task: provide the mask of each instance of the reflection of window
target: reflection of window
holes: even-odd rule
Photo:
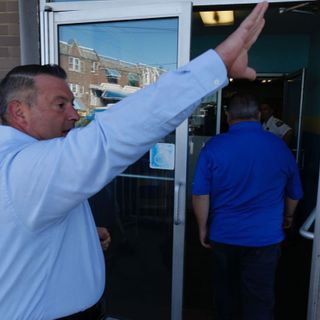
[[[91,72],[94,73],[98,70],[98,62],[92,62],[91,68]]]
[[[70,90],[71,90],[75,97],[81,97],[84,93],[84,87],[78,84],[70,83],[69,86],[70,86]]]
[[[189,119],[189,134],[197,136],[212,136],[216,134],[217,104],[218,95],[216,93],[206,97],[199,106],[193,113]],[[222,117],[224,114],[222,112]],[[219,129],[222,131],[222,128]]]
[[[84,66],[83,62],[81,62],[79,58],[71,57],[69,57],[69,70],[79,72],[84,71]]]
[[[116,69],[106,68],[105,71],[106,77],[107,75],[108,82],[113,83],[118,83],[118,79],[120,79],[121,75]]]
[[[135,73],[129,73],[128,76],[128,84],[131,86],[139,87],[139,75]]]

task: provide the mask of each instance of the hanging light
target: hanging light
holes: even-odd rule
[[[205,26],[224,25],[230,25],[234,23],[234,11],[201,11],[200,14],[202,20]]]

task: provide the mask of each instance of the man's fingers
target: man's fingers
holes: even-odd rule
[[[265,14],[266,10],[267,11],[269,4],[267,1],[265,1],[261,2],[259,5],[258,3],[259,11],[258,20],[262,18]],[[257,9],[258,11],[258,8]]]
[[[227,48],[225,48],[225,44],[224,42],[217,46],[218,54],[221,50],[224,55],[226,50],[233,52],[233,54],[237,54],[239,52],[244,48],[249,49],[256,40],[264,27],[265,21],[263,17],[268,7],[268,2],[264,1],[256,5],[253,10],[241,24],[228,38],[229,39]]]
[[[257,4],[253,10],[235,31],[224,41],[216,47],[216,51],[222,59],[227,69],[230,76],[236,78],[246,78],[250,80],[255,80],[256,74],[254,70],[248,67],[248,51],[259,36],[265,24],[264,15],[268,7],[268,3],[265,1]]]
[[[201,241],[201,245],[205,248],[211,248],[211,245],[210,244],[203,241]]]
[[[253,68],[247,67],[245,68],[247,69],[236,71],[238,70],[230,70],[230,75],[235,78],[242,79],[240,78],[251,80],[255,80],[256,76],[256,72]]]
[[[252,68],[248,67],[243,73],[242,77],[244,77],[246,79],[251,80],[255,80],[256,76],[256,71]]]
[[[112,240],[111,239],[111,237],[109,232],[106,228],[102,227],[97,227],[98,235],[99,235],[99,239],[102,241],[108,239]]]
[[[255,6],[255,7],[252,11],[246,18],[242,23],[243,26],[247,28],[251,28],[253,26],[258,22],[263,19],[263,17],[268,7],[268,3],[267,1],[263,1]]]
[[[111,242],[111,237],[109,232],[105,229],[103,229],[100,235],[100,239],[102,248],[105,252],[107,250]]]
[[[244,48],[245,47],[248,51],[250,48],[257,39],[261,32],[265,24],[265,20],[263,18],[255,27],[248,36],[245,42]]]
[[[240,28],[238,29],[240,34],[239,36],[242,37],[246,48],[250,48],[253,43],[255,42],[259,35],[265,23],[264,16],[265,13],[268,7],[268,3],[266,2],[262,2],[258,4],[257,4],[255,8],[241,24]]]

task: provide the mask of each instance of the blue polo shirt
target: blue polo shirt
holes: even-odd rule
[[[218,135],[209,140],[202,150],[200,154],[195,174],[192,191],[194,195],[210,195],[209,236],[210,240],[230,244],[246,246],[264,246],[281,242],[284,238],[284,233],[282,228],[284,204],[284,200],[286,196],[296,200],[302,197],[302,189],[298,169],[292,153],[283,141],[272,133],[265,132],[259,122],[240,122],[231,126],[227,133]]]

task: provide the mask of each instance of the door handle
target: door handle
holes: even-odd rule
[[[308,217],[300,228],[299,231],[301,235],[302,236],[307,239],[314,239],[314,233],[309,231],[310,228],[314,222],[316,218],[316,208],[314,208],[314,209]]]
[[[180,181],[179,183],[176,183],[174,189],[174,223],[175,225],[179,225],[183,223],[183,219],[181,218],[180,211],[180,204],[179,206],[180,199],[180,195],[181,189],[183,185]]]

